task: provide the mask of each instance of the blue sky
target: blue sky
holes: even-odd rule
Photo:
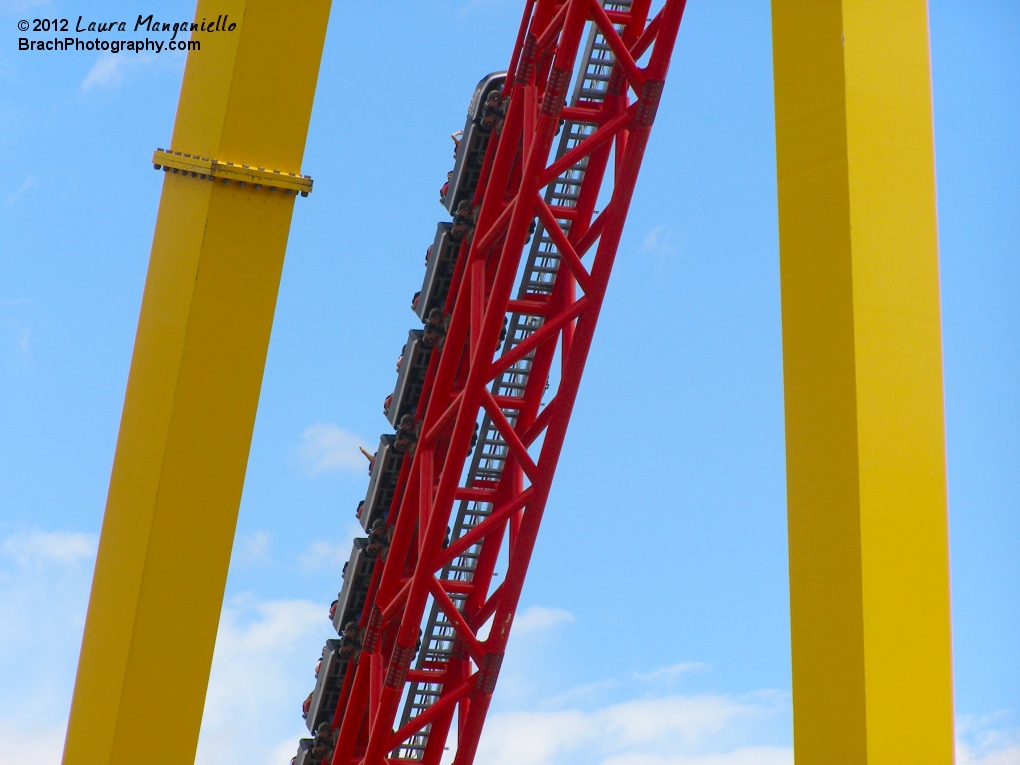
[[[766,0],[691,0],[575,413],[478,761],[482,765],[735,765],[791,763],[781,358],[769,10]],[[200,763],[286,764],[302,727],[299,712],[322,641],[330,636],[325,607],[335,595],[368,476],[356,445],[372,446],[386,427],[380,404],[394,382],[393,364],[414,318],[407,306],[422,277],[422,256],[443,211],[435,201],[472,86],[483,73],[505,67],[519,18],[520,0],[381,1],[375,4],[334,4],[303,170],[316,178],[316,191],[297,204],[261,398],[199,753]],[[72,2],[0,0],[0,765],[58,761],[160,187],[148,157],[170,134],[184,64],[176,55],[17,52],[17,20],[86,13]],[[943,300],[957,713],[961,764],[1020,764],[1020,199],[1020,6],[1008,0],[931,0],[931,21]],[[191,2],[91,2],[94,17],[191,16]]]

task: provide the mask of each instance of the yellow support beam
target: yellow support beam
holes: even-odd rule
[[[772,0],[786,421],[795,752],[797,765],[949,765],[953,760],[953,715],[947,513],[935,176],[927,8],[924,0]]]
[[[199,0],[196,20],[227,14],[239,24],[234,32],[194,33],[202,50],[189,52],[170,151],[219,161],[221,173],[206,178],[181,170],[166,172],[149,264],[102,531],[64,753],[64,765],[183,764],[194,759],[237,516],[294,201],[312,186],[300,171],[329,11],[329,0],[305,0],[298,4],[261,0]],[[270,179],[259,189],[259,167],[277,171],[288,180],[271,191]],[[250,183],[240,182],[227,162],[256,169]]]

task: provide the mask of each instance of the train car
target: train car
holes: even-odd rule
[[[314,739],[299,739],[297,754],[294,760],[294,765],[312,765],[313,761],[311,755],[311,751],[314,745]]]
[[[420,398],[432,349],[426,348],[422,341],[424,334],[423,330],[410,330],[404,349],[395,387],[385,414],[389,422],[396,428],[404,414],[412,413]]]
[[[506,77],[506,72],[496,72],[485,76],[477,85],[469,104],[466,121],[462,137],[457,150],[455,164],[443,204],[451,214],[455,212],[459,203],[465,199],[470,202],[478,182],[491,131],[485,129],[479,124],[483,107],[490,92],[494,90],[502,90]]]
[[[391,434],[383,434],[376,452],[366,497],[359,519],[364,530],[368,532],[375,520],[379,518],[386,519],[395,493],[397,481],[404,455],[394,450],[395,435]]]
[[[422,322],[426,321],[431,310],[435,308],[442,309],[449,291],[460,246],[460,241],[455,240],[449,235],[453,225],[448,222],[440,222],[437,226],[437,230],[429,258],[423,283],[415,310],[416,314]]]
[[[338,634],[342,634],[344,625],[351,621],[359,621],[377,558],[368,556],[365,551],[369,541],[365,538],[355,538],[352,551],[344,576],[344,581],[333,617],[333,624]]]
[[[340,640],[327,640],[323,650],[311,703],[306,718],[306,725],[309,731],[314,734],[318,726],[323,722],[332,720],[339,697],[348,660],[339,658]]]

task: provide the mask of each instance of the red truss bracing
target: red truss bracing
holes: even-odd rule
[[[450,319],[440,350],[432,354],[416,414],[418,435],[412,458],[404,458],[388,520],[394,526],[385,561],[375,566],[361,618],[362,650],[347,666],[333,722],[339,729],[332,765],[411,762],[437,765],[455,720],[456,765],[470,765],[475,754],[606,289],[684,9],[684,0],[670,0],[649,20],[651,1],[529,0],[502,95],[510,100],[501,129],[493,132],[474,199],[476,221],[472,235],[464,239],[446,306]],[[580,57],[586,29],[594,29],[583,54],[605,72],[603,89],[590,98],[578,81],[567,104],[572,81],[588,77]],[[429,641],[437,623],[443,624],[443,651],[416,645],[429,607]],[[494,567],[501,554],[508,563],[502,583],[492,589]],[[521,258],[534,231],[538,260]],[[476,431],[482,439],[469,466]],[[595,209],[598,199],[610,199],[599,214]],[[479,471],[479,458],[495,468]],[[547,390],[549,380],[559,378],[555,391]],[[553,140],[566,125],[557,150]],[[490,621],[487,637],[478,633]]]

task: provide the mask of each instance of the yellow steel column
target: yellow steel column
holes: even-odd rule
[[[797,765],[947,765],[953,761],[953,717],[948,549],[937,229],[927,10],[925,0],[772,0],[786,418],[795,752]]]
[[[295,195],[233,180],[167,173],[164,181],[110,485],[64,754],[65,765],[193,762],[235,526]],[[212,23],[221,15],[236,29],[191,35],[202,47],[188,54],[171,149],[205,158],[292,173],[300,170],[329,10],[329,0],[282,3],[271,0],[199,0],[195,19]]]

